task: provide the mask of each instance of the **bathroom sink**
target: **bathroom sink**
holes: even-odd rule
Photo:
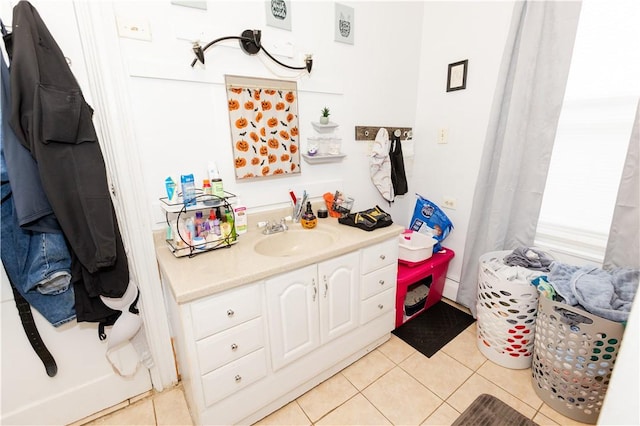
[[[311,230],[302,230],[290,230],[283,232],[265,236],[255,244],[254,249],[258,254],[274,257],[281,257],[294,256],[316,251],[325,248],[334,243],[335,239],[333,234],[325,231],[315,229]]]

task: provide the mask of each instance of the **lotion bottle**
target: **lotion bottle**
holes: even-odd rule
[[[239,235],[246,233],[248,228],[247,214],[246,210],[248,209],[241,202],[239,197],[237,203],[238,204],[234,207],[235,223],[234,221],[236,232]]]

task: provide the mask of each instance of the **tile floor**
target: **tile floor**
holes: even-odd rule
[[[582,425],[552,410],[538,398],[531,385],[530,370],[513,370],[502,367],[486,359],[477,349],[475,322],[431,358],[426,357],[395,336],[372,352],[290,403],[258,422],[257,425],[450,425],[482,392],[494,395],[540,425]],[[178,386],[160,393],[150,392],[112,408],[108,413],[99,413],[74,425],[192,425],[182,388]]]

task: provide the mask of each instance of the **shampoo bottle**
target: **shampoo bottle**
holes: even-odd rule
[[[226,221],[228,225],[230,241],[235,241],[237,237],[237,235],[235,225],[234,214],[227,207],[225,210]]]
[[[247,214],[246,210],[248,209],[241,202],[239,198],[237,204],[234,208],[235,221],[234,221],[236,232],[239,235],[246,233],[248,228]]]
[[[218,169],[216,163],[212,160],[208,165],[208,171],[210,183],[212,190],[214,201],[218,200],[222,200],[225,196],[222,179],[220,177]]]

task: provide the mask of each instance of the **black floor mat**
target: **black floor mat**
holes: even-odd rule
[[[440,300],[439,302],[391,332],[429,358],[475,321],[472,316]]]
[[[538,426],[537,424],[494,396],[486,394],[481,394],[456,420],[452,426]]]

